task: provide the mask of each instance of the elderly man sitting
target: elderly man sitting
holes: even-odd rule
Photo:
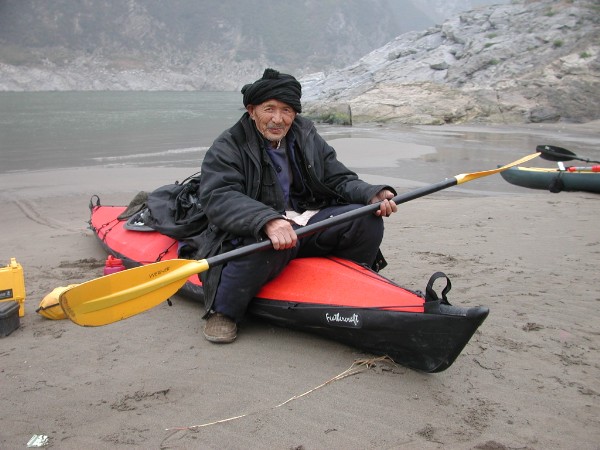
[[[218,137],[207,152],[201,167],[200,200],[210,224],[203,233],[197,257],[204,258],[264,239],[271,240],[272,249],[240,258],[202,273],[206,309],[204,335],[208,341],[228,344],[237,338],[237,326],[244,316],[250,302],[263,285],[278,275],[293,258],[332,255],[377,268],[385,264],[379,249],[384,233],[383,218],[398,210],[392,200],[396,192],[389,186],[367,184],[337,159],[336,152],[318,133],[313,123],[301,116],[301,84],[292,76],[268,68],[260,79],[242,88],[243,101],[246,111],[237,123]],[[372,203],[381,202],[380,208],[374,214],[332,227],[299,239],[294,231],[299,227]]]

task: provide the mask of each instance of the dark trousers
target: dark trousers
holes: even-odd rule
[[[383,236],[384,227],[382,218],[373,214],[369,214],[351,221],[336,225],[309,236],[301,238],[295,248],[277,251],[273,249],[238,258],[227,263],[223,268],[213,307],[214,311],[224,314],[238,322],[244,317],[248,305],[264,284],[276,277],[293,258],[316,256],[336,256],[369,266],[375,261]],[[309,224],[358,208],[365,205],[348,205],[325,208],[310,219]]]

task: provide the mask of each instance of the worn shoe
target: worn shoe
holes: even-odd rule
[[[216,343],[231,343],[237,338],[237,327],[235,322],[225,315],[218,313],[214,313],[207,319],[204,331],[204,336],[208,341]]]

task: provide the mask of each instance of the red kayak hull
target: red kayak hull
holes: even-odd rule
[[[487,307],[460,308],[435,302],[426,302],[420,293],[407,290],[369,269],[349,261],[333,258],[301,258],[293,260],[280,276],[263,287],[250,306],[250,314],[279,325],[315,333],[377,355],[387,355],[400,364],[425,372],[437,372],[447,369],[454,361],[488,314]],[[177,258],[178,241],[154,231],[134,231],[125,227],[126,221],[116,219],[126,207],[100,205],[99,200],[91,206],[90,226],[107,251],[111,254],[122,259],[127,268]],[[202,286],[197,275],[192,275],[179,293],[196,300],[203,300]]]
[[[352,307],[373,307],[398,311],[423,313],[424,309],[424,299],[415,293],[402,288],[370,270],[353,262],[331,257],[333,258],[305,258],[293,260],[280,276],[263,287],[256,297],[276,301],[286,301],[299,303],[318,304]],[[125,222],[116,219],[126,208],[119,206],[99,206],[92,210],[91,226],[110,253],[115,254],[129,267],[177,258],[178,241],[157,232],[139,231],[131,231],[124,227]],[[191,292],[191,297],[202,300],[201,283],[197,275],[193,275],[188,280],[186,288]],[[370,304],[371,299],[377,299],[375,304]],[[372,292],[373,295],[365,296],[365,292]]]

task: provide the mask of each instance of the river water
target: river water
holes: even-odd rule
[[[203,154],[217,136],[236,121],[243,112],[240,93],[234,92],[103,92],[0,92],[0,173],[97,166],[112,167],[128,166],[177,167],[190,168],[190,174],[199,168]],[[590,127],[551,125],[507,126],[420,126],[374,125],[347,127],[318,125],[319,132],[338,150],[341,160],[362,175],[373,175],[397,181],[396,185],[418,185],[436,182],[453,175],[490,169],[517,159],[534,151],[537,144],[557,145],[593,159],[600,158],[600,131]],[[522,188],[510,186],[497,175],[462,185],[474,192],[524,192]],[[554,164],[538,158],[533,165],[550,167]]]

